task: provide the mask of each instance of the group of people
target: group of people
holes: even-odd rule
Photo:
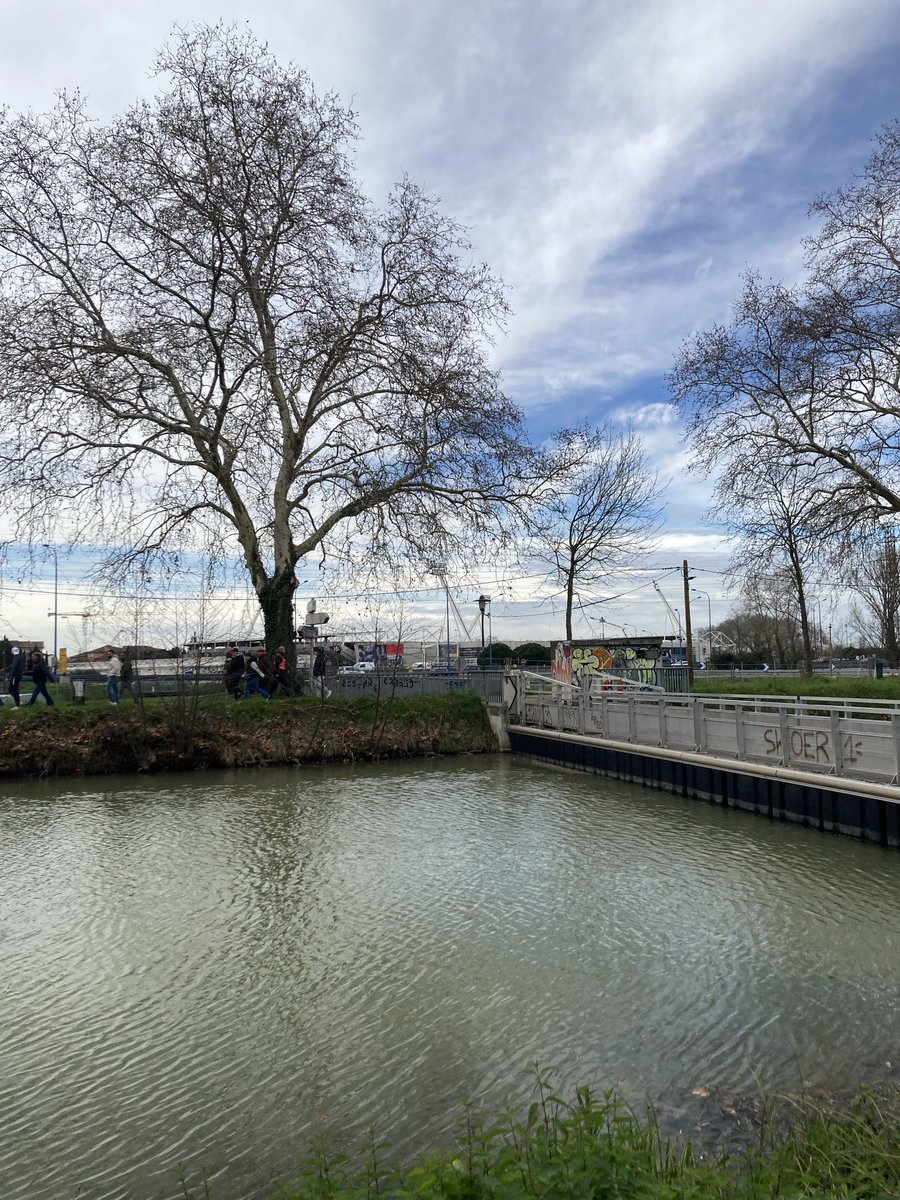
[[[53,706],[54,702],[47,689],[47,682],[53,680],[54,676],[51,665],[40,651],[34,650],[26,656],[18,645],[11,648],[11,661],[6,673],[8,691],[16,708],[21,706],[20,688],[24,675],[30,672],[33,685],[32,693],[27,703],[34,704],[40,695],[48,705]]]
[[[223,672],[226,691],[236,699],[247,699],[256,694],[268,701],[281,690],[287,695],[292,695],[290,666],[284,646],[279,646],[270,664],[264,648],[242,650],[233,645],[227,652]],[[8,690],[16,707],[21,705],[20,688],[24,675],[30,672],[34,690],[26,703],[33,704],[41,696],[49,706],[55,705],[46,685],[56,679],[51,664],[40,651],[34,650],[26,656],[18,646],[13,646],[11,662],[6,672]],[[114,648],[108,648],[105,666],[107,701],[117,706],[126,693],[134,700],[134,667],[127,653],[120,655]],[[325,699],[332,694],[325,684],[326,660],[323,648],[318,646],[314,652],[312,672],[317,691]]]
[[[235,645],[227,650],[223,672],[226,692],[235,699],[247,699],[256,694],[267,700],[271,699],[281,689],[287,696],[292,694],[290,668],[285,648],[282,644],[277,649],[271,663],[263,648],[241,650]],[[315,651],[313,666],[313,676],[323,697],[327,698],[332,693],[325,685],[326,662],[323,649],[319,647]]]
[[[30,673],[34,688],[26,704],[34,704],[40,696],[51,707],[55,703],[48,690],[47,683],[57,681],[52,661],[38,650],[33,650],[26,655],[17,645],[11,648],[11,661],[5,672],[8,691],[16,708],[22,706],[21,687],[24,676]],[[111,647],[107,652],[107,660],[105,664],[107,700],[116,706],[126,692],[134,699],[133,683],[134,675],[133,665],[128,655],[124,653],[121,657]]]

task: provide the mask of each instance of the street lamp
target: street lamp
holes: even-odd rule
[[[448,582],[446,578],[445,569],[441,564],[435,563],[429,563],[427,568],[429,572],[437,577],[440,581],[445,591],[446,599],[446,639],[448,688],[449,684],[451,651],[450,608],[450,592]]]
[[[478,599],[481,623],[481,634],[482,666],[483,664],[483,655],[485,647],[485,637],[484,624],[485,614],[488,618],[488,667],[492,668],[492,628],[491,597],[481,594]]]
[[[699,589],[694,589],[695,593],[706,597],[708,608],[708,650],[707,659],[712,659],[712,633],[711,610],[711,599],[709,593]]]
[[[481,650],[484,651],[485,645],[484,624],[485,612],[489,602],[489,598],[482,594],[478,598],[478,605],[480,613],[481,633]]]
[[[58,564],[58,560],[56,548],[49,544],[43,544],[44,548],[49,550],[53,553],[54,559],[54,610],[53,614],[54,620],[53,650],[54,656],[54,671],[58,662]]]

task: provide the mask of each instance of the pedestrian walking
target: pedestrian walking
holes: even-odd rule
[[[13,646],[8,678],[9,693],[13,698],[15,707],[20,707],[20,686],[24,670],[24,658],[19,646]]]
[[[111,647],[108,652],[106,668],[106,687],[108,702],[114,705],[118,704],[120,696],[120,682],[122,663],[115,651]]]
[[[266,700],[270,699],[270,693],[265,686],[265,676],[254,656],[249,649],[244,652],[243,691],[243,699],[248,699],[253,693],[260,694]]]
[[[292,694],[290,683],[290,676],[289,665],[284,645],[279,645],[273,658],[273,696],[277,691],[279,687],[288,695]]]
[[[325,686],[325,677],[327,666],[323,647],[316,647],[314,652],[313,673],[314,681],[318,681],[318,689],[323,699],[331,697],[332,692]]]
[[[260,646],[254,655],[259,667],[263,674],[264,678],[264,685],[271,695],[274,691],[274,672],[271,664],[269,660],[264,646]]]
[[[224,686],[227,694],[235,699],[240,699],[242,694],[242,679],[245,667],[244,658],[237,646],[232,646],[227,650],[223,671]]]
[[[48,705],[53,707],[54,703],[46,687],[50,672],[46,661],[41,653],[35,650],[31,656],[31,670],[34,687],[30,698],[28,702],[29,706],[35,703],[38,695],[42,695]]]

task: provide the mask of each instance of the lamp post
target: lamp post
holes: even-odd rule
[[[486,609],[488,604],[489,598],[482,594],[478,598],[478,605],[480,613],[481,637],[481,650],[484,651],[485,645],[484,622]]]
[[[58,558],[56,548],[49,544],[43,544],[44,548],[49,550],[53,553],[54,559],[54,610],[53,614],[54,620],[53,648],[54,658],[54,670],[56,669],[58,650]]]
[[[712,633],[711,610],[711,599],[709,593],[699,589],[694,589],[695,593],[706,597],[708,608],[708,648],[707,659],[712,659]]]
[[[450,622],[450,595],[449,584],[446,578],[445,567],[438,563],[429,563],[427,567],[428,571],[439,579],[445,591],[446,599],[446,641],[447,661],[446,665],[449,689],[450,683],[449,679],[450,671],[451,643]]]
[[[817,639],[818,649],[818,655],[820,658],[824,656],[824,647],[823,643],[824,637],[822,622],[821,599],[819,597],[816,601],[818,616],[818,635]]]

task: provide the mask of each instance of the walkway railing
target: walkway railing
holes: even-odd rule
[[[698,753],[727,760],[753,762],[840,777],[894,784],[900,779],[900,705],[882,701],[746,696],[692,696],[601,688],[580,688],[514,675],[510,677],[510,721],[514,724],[564,731],[616,741]]]

